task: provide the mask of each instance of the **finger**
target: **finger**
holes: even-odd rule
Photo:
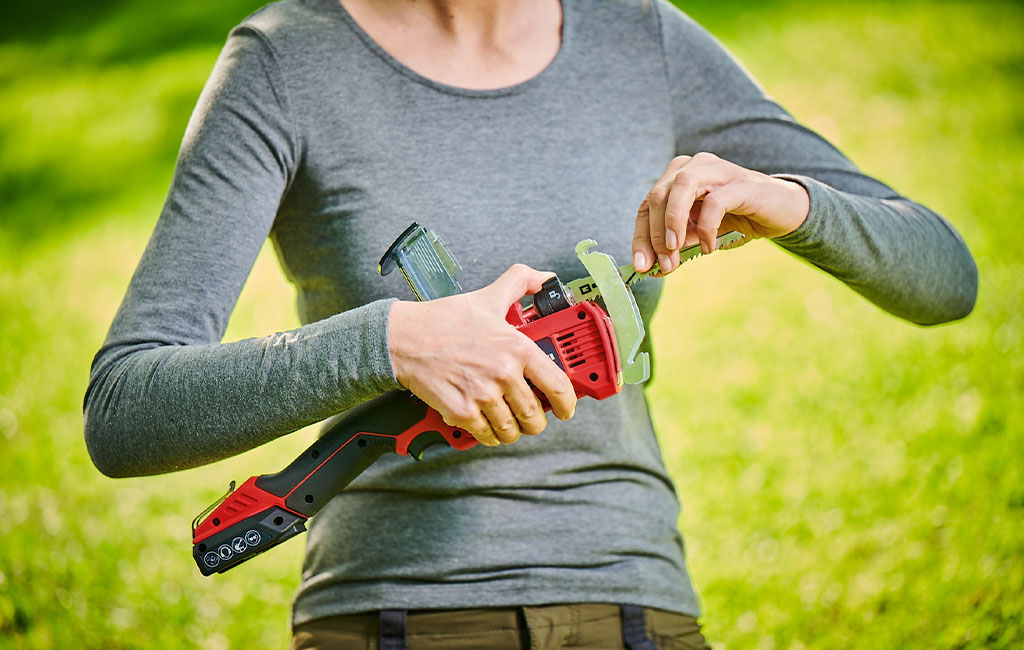
[[[496,447],[502,443],[495,434],[494,430],[483,416],[479,415],[470,425],[452,425],[468,431],[470,435],[477,439],[480,443],[490,447]]]
[[[469,406],[458,412],[450,412],[440,411],[445,424],[465,430],[484,446],[498,446],[500,443],[490,426],[488,421],[479,410]]]
[[[697,200],[691,207],[686,227],[686,232],[683,245],[684,248],[699,244],[699,239],[696,228],[702,204],[702,200]]]
[[[655,277],[665,277],[671,272],[679,268],[680,262],[680,251],[690,247],[699,243],[696,231],[696,225],[699,212],[702,203],[698,200],[692,204],[689,213],[689,217],[685,222],[681,244],[679,250],[672,251],[670,257],[669,271],[659,271]]]
[[[659,265],[664,269],[668,263],[668,250],[666,240],[664,217],[664,212],[671,188],[670,183],[659,183],[650,190],[647,199],[649,205],[648,220],[649,239]]]
[[[525,380],[517,383],[506,391],[504,397],[513,415],[519,423],[519,427],[522,433],[528,435],[536,435],[543,431],[547,423],[542,404]]]
[[[666,240],[673,245],[669,247],[671,252],[676,252],[685,245],[691,211],[701,191],[701,187],[705,183],[706,171],[701,168],[697,159],[693,159],[676,174],[671,186],[665,209],[665,216]]]
[[[514,442],[522,435],[517,421],[503,397],[490,400],[482,405],[482,411],[498,441],[504,444],[510,444]]]
[[[702,253],[706,254],[715,250],[720,228],[726,214],[734,210],[741,210],[746,200],[746,189],[742,183],[737,182],[727,184],[710,192],[703,197],[701,208],[697,219],[696,230],[700,241]]]
[[[700,231],[700,222],[699,215],[703,207],[701,203],[708,193],[728,183],[735,178],[737,167],[710,153],[703,152],[697,154],[677,172],[666,208],[667,227],[672,227],[680,236],[680,248],[693,245],[704,240]]]
[[[653,265],[655,258],[655,253],[650,241],[650,212],[649,201],[645,198],[638,209],[633,238],[633,265],[635,270],[642,272],[646,271]]]
[[[689,156],[681,156],[672,160],[663,174],[648,193],[647,199],[649,210],[649,240],[659,263],[663,268],[671,265],[670,254],[665,227],[665,209],[671,190],[671,186],[678,171],[692,160]]]
[[[506,308],[526,295],[535,293],[540,290],[544,282],[556,274],[553,273],[535,270],[523,264],[515,264],[507,270],[489,286],[482,289],[493,295],[495,300],[500,302],[502,309]]]
[[[544,396],[552,408],[552,412],[560,419],[567,420],[574,415],[577,398],[571,382],[566,374],[550,358],[534,345],[536,354],[531,354],[524,368],[524,375]]]

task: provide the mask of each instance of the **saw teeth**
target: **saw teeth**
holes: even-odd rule
[[[739,246],[747,242],[747,238],[745,235],[737,239],[730,242],[726,242],[722,244],[718,247],[718,250],[728,250]]]

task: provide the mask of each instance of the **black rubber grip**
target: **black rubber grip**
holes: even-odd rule
[[[384,454],[396,452],[396,438],[424,419],[427,413],[427,405],[407,391],[392,391],[375,399],[355,407],[330,426],[323,435],[290,464],[278,473],[263,475],[256,479],[256,486],[268,492],[283,497],[288,508],[307,516],[312,516],[370,465]]]

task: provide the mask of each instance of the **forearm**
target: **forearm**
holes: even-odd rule
[[[773,101],[706,31],[661,2],[668,80],[675,117],[677,155],[707,151],[744,168],[799,182],[808,190],[810,202],[808,219],[795,231],[776,240],[780,245],[840,279],[874,303],[896,315],[921,324],[932,324],[961,318],[971,311],[977,290],[977,270],[964,242],[948,223],[929,209],[906,199],[882,183],[862,173],[831,144],[798,123]]]
[[[781,246],[836,277],[880,307],[900,317],[919,324],[930,325],[963,318],[972,310],[977,293],[978,277],[973,259],[962,239],[941,217],[921,205],[902,198],[882,199],[843,192],[807,176],[783,176],[805,186],[811,199],[808,219],[796,231],[774,240]]]
[[[328,417],[397,387],[387,352],[387,314],[391,301],[380,301],[291,331],[227,344],[159,345],[153,342],[109,345],[98,353],[85,401],[85,436],[90,455],[99,469],[109,476],[145,475],[185,469],[231,456]]]

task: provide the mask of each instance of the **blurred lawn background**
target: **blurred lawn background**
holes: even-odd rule
[[[981,292],[975,313],[963,322],[926,330],[889,317],[835,281],[764,241],[693,264],[672,278],[653,330],[661,371],[650,392],[669,467],[681,493],[690,567],[704,602],[706,633],[715,648],[1020,648],[1024,638],[1024,261],[1024,236],[1019,225],[1024,196],[1024,8],[1016,2],[739,3],[684,2],[683,7],[725,41],[780,102],[835,143],[863,169],[947,216],[963,233],[981,268]],[[112,481],[92,468],[81,438],[81,404],[89,368],[158,214],[188,115],[229,28],[260,4],[258,0],[182,1],[167,6],[132,0],[81,3],[53,0],[7,6],[0,30],[0,532],[0,648],[258,648],[286,646],[291,595],[298,582],[302,542],[292,542],[222,578],[200,578],[190,556],[189,521],[232,480],[280,467],[307,444],[313,433],[306,431],[213,466],[161,477]],[[233,317],[227,340],[295,327],[293,293],[264,249]]]

